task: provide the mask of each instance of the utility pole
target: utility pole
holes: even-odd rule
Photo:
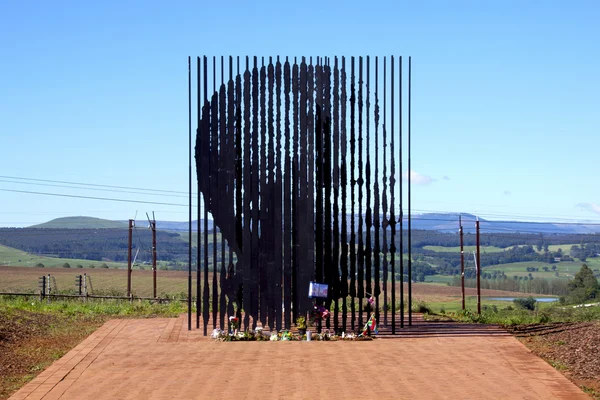
[[[476,224],[476,268],[477,290],[477,310],[478,314],[481,314],[481,296],[480,277],[481,273],[480,254],[480,227],[479,220],[477,217]]]
[[[461,217],[461,216],[459,216],[459,224],[460,244],[461,266],[461,282],[462,304],[462,310],[465,310],[465,281],[464,258],[464,252],[463,229]]]
[[[129,219],[128,230],[128,261],[127,284],[127,296],[131,298],[131,284],[132,264],[132,233],[134,224],[134,220],[133,219]]]
[[[153,211],[153,220],[150,220],[148,214],[147,215],[149,222],[149,227],[152,231],[152,260],[153,282],[153,297],[156,298],[157,296],[157,267],[156,244],[156,222],[155,217]]]

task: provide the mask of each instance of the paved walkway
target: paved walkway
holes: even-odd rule
[[[388,335],[371,342],[264,342],[220,343],[203,337],[201,331],[188,331],[186,317],[175,319],[111,320],[15,394],[10,399],[251,399],[351,399],[364,398],[387,399],[590,399],[587,395],[550,366],[527,350],[520,342],[496,328],[474,325],[417,323],[394,337]]]

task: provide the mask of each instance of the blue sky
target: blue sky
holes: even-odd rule
[[[322,2],[310,9],[306,3],[264,2],[196,2],[139,2],[13,1],[0,4],[0,213],[0,226],[25,226],[62,216],[83,215],[122,220],[153,210],[161,220],[187,220],[186,207],[60,197],[6,191],[15,190],[166,203],[186,204],[187,184],[187,55],[411,55],[413,63],[413,169],[416,176],[413,188],[413,210],[417,212],[442,211],[477,213],[485,218],[563,221],[600,220],[600,190],[596,160],[600,145],[599,132],[600,54],[598,50],[600,6],[596,1],[514,1],[492,2],[473,1],[383,2]],[[83,190],[81,185],[14,179],[14,177],[112,186]],[[113,186],[172,191],[159,196],[152,192],[123,193]],[[43,186],[38,183],[67,186]]]

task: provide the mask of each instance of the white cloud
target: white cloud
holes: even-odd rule
[[[576,206],[585,210],[590,211],[595,213],[600,214],[600,205],[599,205],[595,203],[580,203]]]
[[[412,169],[411,174],[411,183],[418,185],[427,185],[433,182],[433,179],[429,176],[420,174]],[[403,171],[403,178],[406,182],[408,179],[408,170]]]

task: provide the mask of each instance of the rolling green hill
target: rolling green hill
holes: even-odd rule
[[[73,217],[66,217],[54,219],[45,223],[32,226],[29,228],[40,228],[63,229],[93,229],[116,228],[127,228],[127,224],[119,221],[114,221],[91,217],[79,216]]]

